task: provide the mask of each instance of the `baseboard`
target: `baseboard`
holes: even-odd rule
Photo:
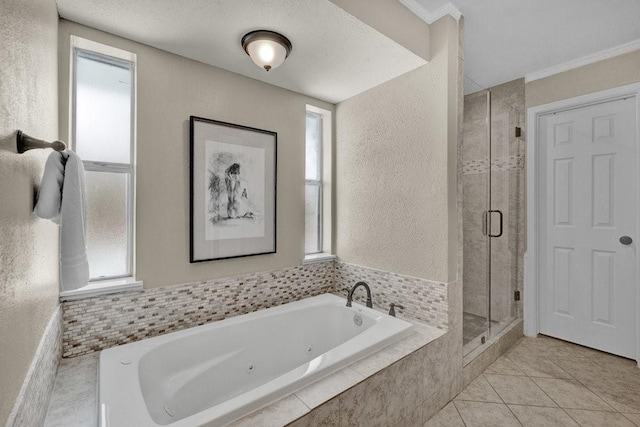
[[[59,304],[51,318],[40,341],[38,348],[26,376],[7,422],[7,427],[20,426],[38,426],[43,425],[52,393],[59,364],[62,354],[62,310]]]

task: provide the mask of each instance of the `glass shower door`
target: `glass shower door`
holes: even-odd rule
[[[489,337],[494,337],[516,318],[516,287],[519,269],[523,268],[518,263],[518,253],[521,247],[523,237],[518,226],[518,215],[522,212],[519,195],[523,179],[521,148],[517,128],[522,128],[522,118],[520,112],[494,92],[489,92],[489,102],[488,106],[490,119],[489,136],[489,155],[490,159],[488,197],[488,267],[489,271],[488,288],[489,297],[488,314]]]
[[[516,317],[515,290],[521,267],[518,263],[518,255],[523,249],[523,237],[518,226],[522,208],[520,195],[524,185],[522,149],[515,127],[522,127],[523,114],[489,90],[480,90],[465,97],[464,112],[464,129],[462,153],[463,177],[463,245],[464,256],[463,275],[463,342],[465,355],[499,333]]]
[[[487,234],[489,202],[489,172],[488,167],[490,154],[489,113],[488,90],[479,90],[465,97],[464,106],[464,119],[462,155],[463,205],[463,343],[465,355],[485,342],[488,337],[489,295],[490,266],[488,262],[490,251]],[[474,83],[467,81],[467,85]]]

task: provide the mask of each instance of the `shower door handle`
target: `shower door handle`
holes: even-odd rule
[[[488,223],[489,223],[488,229],[489,227],[489,232],[488,236],[494,238],[501,237],[503,233],[503,214],[501,210],[489,210],[489,219]],[[498,213],[499,217],[499,233],[495,235],[491,233],[491,214],[494,213]]]
[[[488,234],[488,230],[487,232],[488,226],[488,211],[484,210],[482,214],[483,215],[482,224],[482,234],[485,236],[489,235]]]

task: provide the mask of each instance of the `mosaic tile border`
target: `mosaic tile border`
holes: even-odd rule
[[[69,358],[103,350],[114,346],[184,329],[325,293],[344,294],[343,289],[361,280],[367,281],[373,289],[374,306],[385,311],[391,302],[404,305],[401,315],[447,330],[447,284],[440,283],[340,262],[328,261],[272,271],[131,292],[122,293],[64,302],[62,320],[64,329],[62,341],[62,357]],[[356,301],[362,297],[357,294]]]
[[[10,427],[15,426],[39,426],[44,424],[50,399],[55,383],[56,376],[62,353],[62,337],[63,333],[62,312],[60,304],[55,310],[46,328],[26,377],[24,381],[6,425]]]
[[[524,156],[508,156],[496,158],[491,162],[491,169],[493,172],[519,170],[524,169]],[[463,162],[462,166],[464,175],[484,173],[488,172],[488,159],[475,159]]]
[[[447,284],[422,279],[341,262],[336,262],[335,275],[336,290],[340,293],[345,293],[344,289],[352,286],[359,281],[366,281],[372,289],[372,296],[374,307],[384,310],[392,303],[404,305],[404,310],[398,310],[400,316],[412,318],[443,330],[448,330],[448,313]],[[360,289],[354,299],[361,303],[365,301],[365,293]]]
[[[102,296],[63,303],[63,357],[68,358],[106,349],[110,347],[192,327],[325,293],[334,292],[334,261],[299,266],[273,271],[256,273],[233,277]]]

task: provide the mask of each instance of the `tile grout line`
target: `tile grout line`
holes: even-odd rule
[[[612,412],[623,413],[619,411],[598,393],[586,384],[581,381],[576,377],[568,373],[571,376],[572,380],[584,387],[592,393],[613,410],[611,411],[595,411],[598,412]],[[569,409],[587,410],[589,409],[571,408],[566,408]],[[562,370],[566,372],[562,367],[559,366]],[[588,359],[593,361],[589,356]],[[558,378],[551,378],[554,379],[560,379]],[[553,360],[551,360],[554,364]]]
[[[565,408],[560,408],[564,413],[578,425],[580,425],[580,423],[572,416],[571,415]]]
[[[512,375],[515,376],[527,376],[527,375],[520,367],[516,362],[510,359],[509,358],[506,352],[505,353],[497,359],[503,358],[510,362],[521,374],[522,375]],[[514,347],[518,344],[515,344],[513,348],[516,348]],[[491,366],[492,365],[490,365],[487,369]],[[507,375],[509,374],[505,374],[503,375]]]
[[[535,377],[531,377],[527,375],[527,379],[528,377],[535,385],[537,387],[553,402],[557,405],[557,407],[563,410],[563,412],[565,408],[564,408],[543,389],[536,383],[534,378],[537,378]],[[552,379],[559,379],[557,378],[549,378]],[[567,414],[567,415],[571,416],[568,414]],[[572,419],[574,418],[572,417],[571,417]]]
[[[606,413],[610,414],[613,413],[617,413],[622,415],[626,415],[624,413],[615,411],[597,410],[591,409],[571,408],[566,408],[566,409],[583,411],[590,412],[602,413]]]
[[[576,378],[563,368],[559,365],[552,359],[549,359],[549,361],[555,365],[559,369],[563,372],[567,374],[569,377],[569,378],[577,380],[577,378]]]
[[[527,375],[527,378],[530,379],[533,384],[545,395],[555,404],[556,404],[558,408],[561,408],[557,401],[556,401],[535,382],[535,377],[531,377]]]
[[[546,392],[535,382],[535,378],[542,379],[566,380],[570,380],[574,381],[584,387],[591,392],[608,406],[613,409],[613,413],[614,412],[618,412],[617,410],[598,394],[585,384],[584,384],[576,377],[568,372],[555,362],[558,358],[551,358],[548,360],[552,363],[565,373],[570,376],[570,379],[564,378],[557,378],[553,377],[549,378],[541,377],[535,377],[524,374],[533,381],[536,386],[541,389],[543,393],[549,397],[558,407],[564,410],[567,409],[585,410],[587,409],[573,408],[565,408],[560,405]],[[586,359],[592,360],[592,358],[585,356]],[[612,411],[595,411],[598,412],[612,412]]]
[[[623,413],[620,411],[612,405],[597,392],[590,387],[586,384],[581,381],[577,378],[575,378],[576,383],[577,382],[595,395],[601,400],[615,412],[618,413]],[[608,411],[606,412],[610,412],[612,411]]]
[[[546,396],[564,412],[572,419],[574,419],[563,409],[558,403],[535,382],[534,378],[537,378],[529,375],[522,371],[525,377],[527,378]],[[491,383],[485,378],[485,379],[489,384],[494,391],[507,407],[509,410],[514,416],[518,422],[522,425],[522,424],[514,412],[513,412],[509,406],[495,389]],[[507,354],[503,355],[521,370],[518,366],[518,364],[514,362],[509,359]],[[566,371],[552,361],[553,364],[557,366],[563,371],[566,372]],[[523,406],[542,407],[544,406],[526,405],[520,405]],[[523,376],[515,375],[510,375],[508,376],[517,377],[521,377]],[[513,346],[514,350],[518,345],[520,342],[517,344]],[[484,371],[481,375],[481,376],[485,376]],[[604,401],[600,396],[598,396],[600,399]],[[552,379],[559,379],[557,378],[549,378]],[[581,382],[580,384],[584,386]],[[507,376],[506,374],[503,375]],[[573,378],[570,374],[569,375]]]
[[[505,358],[506,358],[511,361],[515,366],[523,372],[523,375],[532,378],[558,378],[556,377],[545,377],[530,375],[526,373],[519,367],[518,363],[510,359],[509,359],[508,355],[505,354]],[[550,362],[559,369],[564,372],[568,375],[570,379],[575,379],[573,376],[560,366],[554,361],[554,357],[547,360]]]
[[[462,416],[459,410],[455,404],[455,403],[452,399],[451,403],[453,403],[454,408],[458,414],[459,417],[465,427],[467,427],[467,425]]]
[[[314,409],[310,407],[309,406],[309,405],[304,402],[298,395],[296,391],[295,393],[291,394],[296,397],[308,410],[307,414],[304,415],[306,415],[309,413]],[[320,405],[316,406],[319,407]]]
[[[538,378],[539,377],[534,377],[527,374],[523,372],[526,377],[530,379],[534,384],[537,387],[553,402],[557,405],[557,407],[570,417],[576,424],[580,425],[580,423],[571,416],[566,410],[566,409],[561,406],[546,392],[536,383],[534,378]],[[552,363],[568,375],[573,379],[575,378],[563,369],[563,368],[558,365],[551,359],[549,359]],[[553,377],[550,379],[559,379]],[[512,361],[513,363],[517,365],[516,363]]]
[[[511,409],[508,404],[505,403],[505,405],[509,411],[514,417],[519,424],[524,427],[523,423],[520,420],[517,416]]]
[[[502,397],[488,380],[483,372],[481,375],[484,379],[489,385],[494,392],[499,398],[504,405],[508,405],[507,404]]]
[[[559,360],[569,362],[577,357],[596,364],[599,360],[594,356],[589,354],[581,353],[566,358],[562,357],[552,357],[548,359],[551,363],[551,367],[558,371],[562,377],[552,374],[545,376],[530,375],[520,368],[519,364],[509,358],[509,354],[520,345],[523,339],[520,339],[511,349],[502,356],[513,365],[520,374],[516,374],[500,372],[487,372],[488,367],[478,376],[484,379],[499,398],[500,402],[505,405],[516,419],[521,426],[523,424],[491,383],[486,377],[487,375],[508,376],[515,378],[528,378],[543,395],[549,398],[556,406],[560,410],[573,421],[579,424],[578,420],[573,417],[568,410],[572,410],[598,413],[619,414],[625,419],[636,425],[635,421],[622,410],[615,407],[602,394],[579,379],[576,375],[572,374],[561,366],[558,362]],[[604,403],[605,409],[584,409],[579,407],[571,408],[562,406],[547,392],[538,384],[536,380],[546,381],[549,380],[568,383],[580,386],[597,398],[597,401]],[[477,400],[459,399],[454,398],[452,401],[456,410],[464,425],[467,426],[456,403],[467,401],[482,404],[499,404],[496,402],[490,402]],[[515,406],[520,406],[538,408],[547,408],[552,409],[554,407],[524,404],[512,404]],[[566,348],[569,354],[576,352],[573,348]],[[544,359],[544,355],[533,357],[538,360]],[[613,366],[616,375],[620,370]],[[563,350],[562,346],[554,349]],[[459,396],[469,385],[458,394]],[[616,379],[610,375],[606,377]],[[615,398],[610,400],[616,402]]]
[[[487,403],[492,404],[492,403],[499,404],[507,404],[503,402],[495,402],[478,400],[466,399],[456,399],[456,401],[463,402],[483,403]]]
[[[485,376],[483,372],[481,375],[483,376],[485,380],[493,390],[496,393],[503,403],[502,403],[509,411],[520,425],[523,426],[523,424],[522,423],[509,407],[508,405],[490,382]]]
[[[635,421],[630,418],[629,417],[627,413],[621,413],[624,417],[630,421],[631,421],[631,423],[637,426],[639,425],[635,422]]]
[[[293,393],[293,395],[299,402],[303,404],[306,409],[307,407],[307,412],[303,413],[305,414],[301,416],[290,422],[289,424],[298,420],[305,417],[311,413],[312,409],[301,399],[300,398],[296,393]],[[279,400],[283,400],[287,398],[286,397],[282,399]]]

